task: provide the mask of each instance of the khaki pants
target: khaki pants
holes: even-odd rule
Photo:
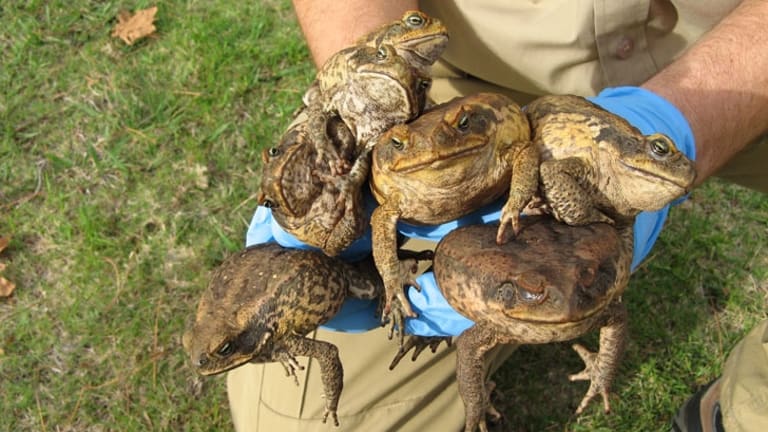
[[[443,343],[434,355],[426,349],[414,363],[406,356],[394,370],[389,371],[388,366],[397,350],[397,343],[386,338],[386,330],[382,328],[359,334],[343,333],[319,330],[313,336],[337,344],[344,369],[344,386],[340,400],[338,414],[340,425],[339,430],[321,422],[324,406],[323,391],[318,365],[313,359],[299,358],[306,370],[298,372],[300,383],[297,387],[291,378],[286,377],[283,367],[276,363],[246,365],[229,372],[227,378],[228,395],[236,430],[240,432],[256,431],[301,432],[338,430],[343,431],[459,431],[464,426],[464,407],[459,397],[455,375],[455,347],[447,348]],[[491,352],[488,358],[489,370],[496,370],[513,351],[509,346]]]
[[[446,349],[444,344],[434,355],[425,351],[415,363],[406,358],[392,371],[388,371],[388,365],[397,350],[397,344],[387,339],[385,329],[378,329],[367,333],[349,334],[318,330],[314,337],[337,344],[344,369],[344,386],[339,404],[340,431],[381,431],[434,430],[459,431],[463,424],[463,406],[459,398],[455,378],[455,357],[453,349]],[[306,363],[300,358],[306,369],[298,374],[301,381],[298,387],[286,375],[280,364],[247,365],[229,372],[227,379],[228,392],[236,430],[241,432],[252,431],[301,432],[334,430],[331,425],[321,423],[324,407],[323,390],[317,363],[310,359]]]
[[[760,432],[768,430],[768,320],[764,320],[733,348],[724,366],[721,379],[720,402],[723,415],[723,425],[728,432]]]

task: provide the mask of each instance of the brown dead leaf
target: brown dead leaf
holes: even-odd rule
[[[15,284],[1,276],[0,277],[0,297],[8,297],[12,294],[15,289]],[[10,237],[0,237],[0,252],[7,248],[10,241]],[[0,273],[4,270],[6,266],[4,263],[0,262]]]
[[[8,280],[1,276],[0,277],[0,297],[9,297],[14,291],[16,287],[14,283]]]
[[[126,44],[131,45],[136,41],[142,38],[150,35],[154,33],[156,28],[153,24],[157,10],[157,5],[149,8],[137,11],[132,15],[127,11],[121,11],[118,15],[118,21],[111,35],[122,39]]]

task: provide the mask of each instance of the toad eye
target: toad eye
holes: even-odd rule
[[[273,147],[268,149],[268,152],[267,152],[270,157],[274,157],[280,155],[281,152],[279,148],[275,147]]]
[[[225,358],[229,356],[234,353],[234,345],[229,342],[226,342],[220,346],[216,351],[216,355]]]
[[[414,28],[419,28],[423,26],[425,22],[424,18],[419,14],[415,13],[410,15],[405,20],[408,26]]]
[[[662,157],[667,156],[670,152],[670,148],[669,143],[665,140],[658,138],[650,141],[650,148],[654,156]]]
[[[419,79],[418,86],[420,90],[424,91],[428,90],[431,86],[433,80],[426,78],[422,79]]]
[[[387,50],[383,47],[379,47],[376,54],[376,59],[379,60],[383,60],[387,59],[388,55]]]
[[[521,300],[528,303],[537,303],[543,300],[545,293],[535,293],[528,291],[524,289],[520,289],[519,292]]]
[[[404,146],[403,142],[399,139],[395,137],[392,137],[391,140],[391,144],[394,148],[398,150],[402,150]]]
[[[456,125],[457,129],[463,132],[467,131],[469,128],[469,122],[470,118],[469,114],[465,113],[462,113]]]
[[[261,205],[269,209],[277,208],[278,206],[275,202],[269,199],[265,198],[262,202]]]

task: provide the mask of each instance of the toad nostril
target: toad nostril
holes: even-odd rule
[[[207,364],[208,362],[208,358],[205,354],[201,354],[197,361],[197,366],[200,367],[201,367]]]

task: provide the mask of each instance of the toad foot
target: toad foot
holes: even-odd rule
[[[405,318],[414,318],[418,316],[413,310],[407,295],[407,289],[412,286],[418,291],[421,291],[421,287],[416,280],[415,276],[418,270],[418,263],[417,259],[410,258],[399,261],[399,276],[402,288],[395,293],[387,294],[387,298],[382,315],[382,323],[392,322],[388,336],[390,340],[397,332],[399,340],[399,346],[403,348],[405,334],[404,330]]]
[[[434,355],[442,342],[445,341],[447,346],[448,347],[452,346],[452,337],[431,336],[433,337],[423,336],[411,335],[400,348],[393,359],[389,367],[389,370],[393,370],[411,349],[413,349],[411,360],[415,361],[423,350],[428,347]]]
[[[569,381],[586,380],[590,380],[590,387],[580,403],[575,413],[577,415],[581,414],[587,406],[591,400],[595,398],[599,393],[602,396],[605,413],[610,412],[609,391],[607,381],[599,367],[598,354],[590,351],[580,344],[574,344],[572,347],[579,355],[585,363],[585,368],[580,372],[569,376]]]
[[[297,369],[299,371],[304,370],[304,367],[300,365],[294,356],[288,352],[284,350],[280,350],[275,353],[274,360],[279,362],[283,367],[286,373],[286,377],[293,377],[296,385],[298,386],[299,384],[298,378],[296,373]]]

